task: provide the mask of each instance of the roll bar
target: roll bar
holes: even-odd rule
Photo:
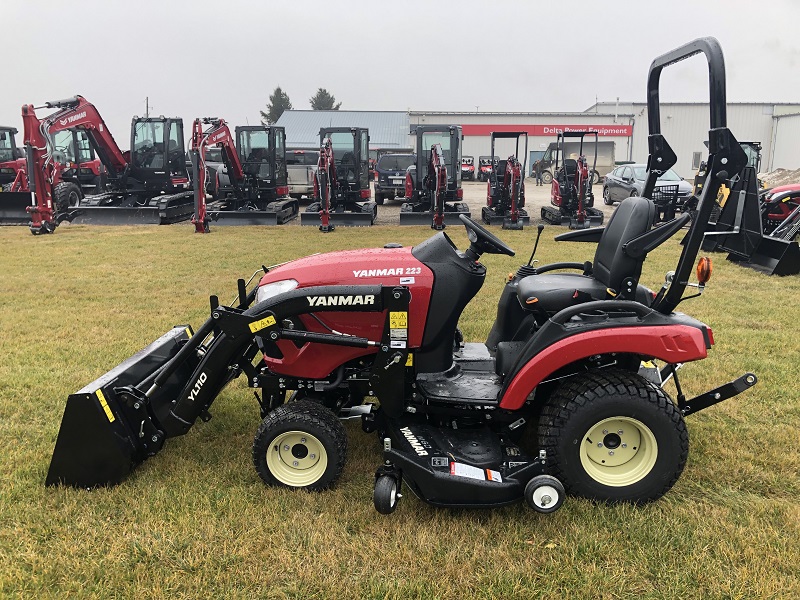
[[[721,47],[715,38],[708,37],[695,40],[657,58],[651,63],[647,91],[649,135],[648,140],[650,152],[647,165],[648,174],[643,193],[644,197],[651,197],[658,177],[677,162],[676,156],[660,132],[659,80],[663,68],[700,53],[706,56],[709,72],[709,99],[710,117],[708,175],[699,200],[697,211],[684,242],[683,249],[671,284],[664,296],[653,308],[664,314],[670,314],[680,302],[692,273],[695,260],[700,249],[720,186],[740,172],[747,165],[747,156],[736,139],[727,127],[726,110],[725,65]]]

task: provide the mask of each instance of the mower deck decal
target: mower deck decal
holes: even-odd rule
[[[254,333],[273,325],[277,323],[275,317],[270,315],[265,318],[255,322],[249,324],[249,328],[252,333]]]
[[[112,423],[116,420],[107,402],[101,389],[96,390],[96,396],[97,396],[102,407],[110,423]]]

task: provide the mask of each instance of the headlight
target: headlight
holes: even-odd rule
[[[297,281],[293,279],[288,279],[275,282],[259,287],[256,296],[256,303],[259,303],[282,293],[296,289],[298,285]]]

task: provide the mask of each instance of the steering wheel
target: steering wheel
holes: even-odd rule
[[[473,252],[478,258],[482,253],[495,254],[502,254],[510,256],[515,256],[515,251],[486,229],[465,215],[460,214],[459,218],[465,226],[468,237],[471,243],[469,251]]]

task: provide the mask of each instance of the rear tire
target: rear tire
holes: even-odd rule
[[[596,171],[592,171],[591,174],[591,185],[595,185],[599,183],[600,179],[599,173]]]
[[[643,503],[658,499],[666,493],[678,479],[685,465],[689,446],[688,432],[681,413],[663,390],[638,375],[624,371],[607,369],[573,377],[559,387],[544,406],[538,429],[540,447],[546,450],[554,474],[572,494],[601,501]]]
[[[609,187],[604,187],[603,190],[602,194],[603,198],[603,201],[605,205],[609,206],[613,205],[613,200],[610,199],[610,192],[608,188]]]
[[[639,195],[637,191],[635,189],[631,191],[629,197],[638,197]]]
[[[380,193],[376,193],[375,196],[375,201],[377,205],[383,205],[384,203],[385,197],[384,195]]]
[[[80,188],[76,184],[69,182],[62,182],[57,185],[54,191],[54,198],[57,209],[61,211],[65,211],[69,208],[79,206],[81,198],[82,197]]]
[[[330,487],[339,479],[344,467],[347,450],[347,439],[344,427],[332,411],[312,401],[299,400],[277,407],[264,418],[255,436],[253,446],[253,459],[256,470],[261,478],[267,485],[307,489],[313,491],[320,491]]]
[[[543,171],[541,177],[543,184],[548,185],[552,183],[553,177],[552,173],[549,171]]]

